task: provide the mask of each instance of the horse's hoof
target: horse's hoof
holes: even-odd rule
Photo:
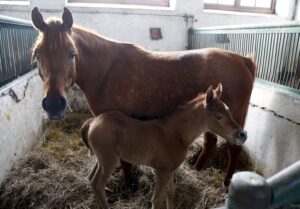
[[[197,171],[201,170],[204,166],[205,165],[198,165],[196,162],[192,167],[193,170],[197,170]]]
[[[223,183],[224,186],[227,187],[230,185],[230,179],[225,179]]]

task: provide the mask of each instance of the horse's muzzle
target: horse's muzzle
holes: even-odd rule
[[[42,101],[42,106],[45,111],[46,111],[47,115],[50,120],[55,120],[62,119],[64,116],[65,111],[67,102],[65,98],[63,96],[59,96],[57,97],[45,97]]]

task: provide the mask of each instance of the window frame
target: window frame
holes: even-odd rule
[[[68,0],[68,3],[79,3],[90,4],[88,3],[95,4],[111,4],[128,5],[147,6],[167,7],[171,6],[170,5],[170,0],[150,0],[146,2],[143,0]]]
[[[210,3],[204,3],[204,9],[220,10],[229,11],[243,12],[260,13],[275,14],[275,12],[276,0],[271,0],[271,4],[269,8],[252,7],[246,6],[241,6],[240,3],[242,1],[238,0],[234,0],[234,5],[229,5]]]

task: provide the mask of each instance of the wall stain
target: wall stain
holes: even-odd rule
[[[11,116],[7,114],[6,117],[6,119],[9,123],[11,120]]]

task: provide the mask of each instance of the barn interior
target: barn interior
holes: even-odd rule
[[[38,7],[45,17],[61,17],[64,6],[72,11],[74,23],[111,39],[136,44],[148,50],[157,51],[182,51],[205,48],[221,48],[243,55],[252,54],[257,67],[256,75],[248,110],[245,127],[248,134],[238,166],[237,171],[249,171],[257,173],[264,177],[269,178],[299,160],[300,112],[300,3],[296,0],[126,0],[54,0],[50,1],[36,0],[0,0],[0,179],[0,208],[100,208],[92,189],[86,177],[96,158],[89,157],[88,152],[80,138],[79,129],[84,120],[92,115],[80,89],[75,85],[68,93],[68,113],[62,121],[49,121],[42,107],[42,100],[44,96],[43,83],[38,73],[37,67],[32,60],[31,50],[38,34],[32,25],[30,15],[32,8]],[[223,207],[228,196],[228,189],[222,185],[228,161],[227,149],[223,139],[219,137],[217,149],[213,153],[203,169],[199,171],[194,170],[192,166],[203,145],[202,136],[192,146],[185,161],[177,171],[177,188],[174,202],[175,208],[182,209],[195,208],[199,209]],[[119,165],[107,186],[107,194],[112,208],[151,208],[151,193],[155,179],[153,170],[144,166],[135,167],[134,173],[138,180],[137,192],[128,191],[123,184],[123,175]],[[298,208],[287,203],[281,208]],[[293,180],[299,184],[300,172]],[[294,202],[300,202],[298,195]]]

